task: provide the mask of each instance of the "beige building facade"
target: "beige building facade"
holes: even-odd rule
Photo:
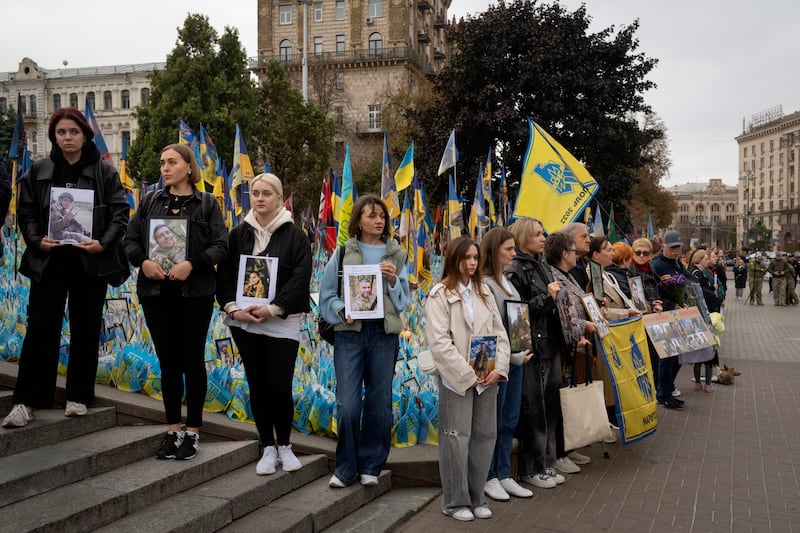
[[[692,242],[713,247],[719,247],[725,251],[732,251],[736,249],[737,187],[724,184],[720,178],[712,178],[706,183],[689,183],[669,188],[677,203],[677,212],[674,216],[671,227],[679,231],[684,239],[684,243]]]
[[[800,184],[797,179],[800,174],[800,111],[785,116],[780,105],[753,116],[743,133],[736,138],[739,148],[739,188],[737,230],[742,248],[752,248],[759,229],[765,228],[769,235],[769,247],[774,250],[793,252],[800,249]]]
[[[30,58],[23,58],[16,72],[0,72],[0,112],[17,107],[18,95],[21,96],[21,107],[25,125],[27,145],[33,159],[41,159],[49,154],[51,146],[48,136],[49,118],[56,109],[63,107],[74,107],[83,113],[88,99],[92,108],[114,164],[118,166],[124,140],[128,145],[136,135],[139,126],[134,115],[136,108],[147,103],[151,83],[146,75],[154,69],[163,70],[165,63],[158,63],[53,69],[42,68]]]
[[[336,159],[341,162],[346,144],[351,145],[351,157],[354,162],[381,156],[383,120],[391,96],[401,94],[416,95],[427,74],[437,72],[444,66],[449,55],[445,38],[445,30],[450,0],[336,0],[330,1],[258,0],[258,56],[250,59],[250,69],[262,80],[270,60],[277,59],[283,64],[294,84],[302,89],[303,51],[305,47],[308,76],[307,90],[309,101],[324,107],[339,129],[336,138]],[[304,11],[307,11],[306,28],[308,42],[303,43],[304,27]]]

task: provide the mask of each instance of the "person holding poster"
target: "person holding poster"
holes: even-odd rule
[[[286,472],[300,469],[302,465],[293,452],[290,439],[294,406],[291,389],[299,343],[301,314],[309,311],[309,288],[312,271],[312,258],[308,239],[284,206],[283,187],[278,177],[269,172],[254,177],[250,185],[251,207],[243,222],[231,230],[228,241],[230,250],[227,259],[219,264],[217,301],[229,316],[225,320],[238,347],[250,389],[250,405],[264,451],[255,468],[258,475],[273,474],[279,464]],[[270,278],[277,275],[275,297],[270,303],[239,308],[236,302],[236,289],[241,255],[262,255],[277,259],[277,273],[271,271]],[[246,288],[260,285],[252,296],[263,297],[265,289],[257,272],[251,270]]]
[[[451,241],[446,249],[441,282],[431,289],[426,308],[427,327],[426,335],[434,363],[438,371],[439,411],[439,467],[442,484],[442,510],[444,514],[460,521],[492,518],[492,513],[487,505],[484,490],[496,441],[497,403],[497,389],[492,386],[507,379],[510,359],[510,346],[497,304],[484,283],[479,268],[479,251],[477,245],[468,237],[460,237]],[[482,380],[469,363],[471,340],[474,336],[497,336],[495,366]]]
[[[14,392],[12,409],[3,422],[3,427],[23,427],[34,419],[33,408],[53,408],[61,334],[66,305],[70,328],[69,353],[66,388],[66,417],[87,415],[87,405],[93,401],[104,303],[108,284],[105,266],[125,232],[129,208],[117,171],[102,158],[93,140],[94,133],[83,115],[74,108],[61,108],[50,117],[48,135],[53,148],[49,157],[34,162],[31,168],[19,181],[18,224],[26,245],[19,272],[31,280],[27,312],[27,329],[21,350],[18,376]],[[93,191],[94,207],[92,215],[93,237],[77,244],[61,244],[48,233],[51,189],[58,187]]]
[[[407,276],[407,254],[391,236],[391,226],[385,203],[375,195],[367,194],[359,197],[353,206],[348,226],[348,240],[339,247],[326,266],[320,288],[320,312],[327,322],[335,325],[334,365],[337,382],[336,395],[338,414],[338,433],[335,471],[329,482],[330,488],[341,488],[359,481],[363,485],[376,485],[381,470],[387,460],[391,444],[392,410],[392,382],[403,323],[400,315],[409,301],[409,288]],[[338,272],[340,263],[345,267],[352,265],[378,265],[382,283],[383,318],[355,319],[346,312],[343,297],[347,288],[339,288],[340,281],[347,278]],[[344,254],[340,262],[338,254]]]
[[[193,150],[187,145],[171,144],[163,148],[160,155],[160,165],[165,187],[151,192],[144,196],[128,227],[126,242],[126,251],[131,264],[139,268],[137,291],[160,365],[163,401],[168,431],[155,455],[159,459],[191,460],[199,452],[199,432],[206,395],[207,381],[205,362],[206,339],[212,313],[216,286],[216,265],[224,260],[228,251],[227,235],[222,214],[212,193],[198,191],[195,185],[202,177]],[[186,258],[171,266],[158,262],[150,254],[150,245],[158,222],[167,217],[185,230]],[[181,427],[181,404],[185,392],[186,401],[186,432]]]
[[[530,350],[511,353],[508,380],[498,382],[497,413],[497,436],[487,482],[484,487],[484,492],[494,500],[507,501],[512,496],[523,498],[532,497],[532,491],[519,485],[515,480],[510,477],[512,444],[519,417],[522,395],[523,364],[529,362],[533,355]],[[480,242],[480,270],[484,281],[494,298],[507,331],[511,332],[514,327],[526,329],[518,336],[530,338],[531,332],[528,322],[516,316],[506,316],[506,301],[521,301],[521,296],[504,274],[504,269],[511,265],[516,252],[513,234],[502,228],[493,228],[486,233]]]
[[[709,314],[715,312],[719,313],[721,308],[721,301],[718,295],[718,291],[715,285],[716,280],[714,274],[710,271],[711,263],[710,255],[714,253],[702,249],[694,252],[691,257],[689,266],[691,273],[699,282]],[[718,362],[718,352],[715,345],[714,352],[714,357],[710,360],[704,363],[694,363],[693,369],[695,381],[694,390],[709,393],[714,392],[714,387],[711,383],[714,362]],[[701,385],[701,371],[703,366],[705,366],[705,385]]]

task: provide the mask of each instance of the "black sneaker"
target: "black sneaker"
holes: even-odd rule
[[[177,460],[188,460],[194,458],[199,450],[199,434],[185,432],[183,440],[177,450],[174,458]]]
[[[683,406],[672,398],[670,398],[665,400],[659,401],[660,404],[668,409],[676,410],[680,410],[684,407]]]
[[[183,440],[183,434],[177,432],[169,431],[163,441],[160,447],[156,452],[156,458],[160,460],[172,459],[176,459],[176,454]]]
[[[674,397],[671,400],[681,406],[685,405],[685,401]]]

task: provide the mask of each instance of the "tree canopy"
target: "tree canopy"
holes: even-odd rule
[[[646,78],[657,62],[638,51],[638,20],[618,30],[613,26],[595,33],[589,31],[590,18],[584,5],[573,12],[558,4],[542,4],[534,0],[500,1],[481,14],[459,21],[449,29],[448,38],[454,51],[449,65],[434,78],[436,97],[432,104],[406,109],[406,117],[424,126],[426,137],[415,152],[416,163],[426,187],[438,197],[442,196],[446,181],[435,179],[439,161],[450,130],[455,127],[460,155],[459,182],[462,193],[472,189],[480,162],[485,160],[490,146],[495,149],[495,169],[504,162],[512,182],[519,178],[528,141],[527,116],[536,121],[584,164],[601,186],[597,199],[606,207],[614,200],[616,223],[625,229],[630,225],[626,205],[640,170],[647,162],[647,145],[663,136],[663,130],[640,122],[636,116],[651,111],[642,94],[656,85]]]
[[[168,56],[164,70],[152,72],[149,103],[136,111],[140,129],[130,148],[130,163],[135,177],[149,183],[157,180],[159,173],[159,153],[164,146],[178,141],[178,126],[180,118],[197,131],[201,121],[222,158],[229,163],[232,159],[236,123],[241,126],[247,147],[251,138],[252,111],[256,106],[257,93],[247,68],[247,56],[238,38],[238,30],[227,27],[220,38],[205,15],[189,14],[178,34],[176,46]]]

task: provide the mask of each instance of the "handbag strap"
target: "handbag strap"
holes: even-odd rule
[[[342,290],[343,269],[344,251],[344,246],[339,246],[336,251],[338,263],[337,278],[337,298],[341,298]]]
[[[577,355],[577,348],[572,347],[571,353],[568,356],[569,358],[566,365],[567,369],[571,364],[571,371],[569,375],[568,384],[569,388],[573,388],[577,387],[577,367],[576,363]],[[585,384],[587,386],[593,382],[591,367],[591,359],[589,351],[589,347],[584,347],[583,352],[585,360]]]

